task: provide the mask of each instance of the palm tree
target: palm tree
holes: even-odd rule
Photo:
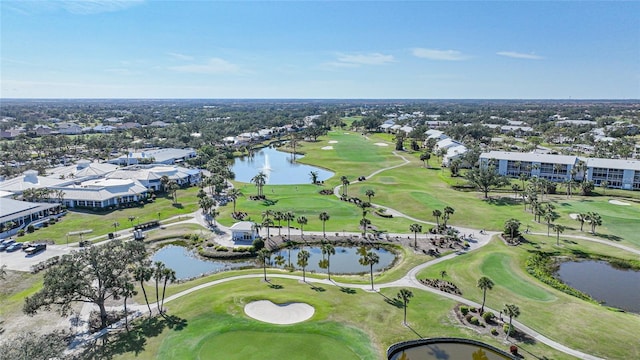
[[[308,219],[304,216],[299,216],[296,220],[299,225],[300,225],[301,235],[302,237],[303,235],[303,227],[308,223]]]
[[[519,307],[513,304],[505,304],[503,311],[505,315],[509,316],[509,328],[506,335],[505,339],[507,339],[511,333],[512,329],[512,318],[517,318],[520,314],[520,312]]]
[[[318,171],[311,171],[309,175],[310,175],[311,183],[315,185],[316,184],[318,183],[318,178],[319,174]]]
[[[288,242],[290,239],[290,228],[291,230],[290,223],[295,219],[295,215],[293,212],[289,211],[286,211],[283,216],[283,220],[285,220],[287,221],[288,233]]]
[[[598,226],[602,225],[602,219],[600,215],[598,213],[594,212],[590,212],[586,215],[588,215],[588,221],[590,222],[592,235],[593,234],[595,234],[595,230],[596,226]]]
[[[450,217],[455,211],[452,207],[448,206],[447,205],[444,209],[443,214],[444,212],[443,219],[443,224],[446,229],[447,223]]]
[[[515,237],[519,232],[519,228],[521,224],[519,220],[514,218],[511,218],[505,222],[505,232],[509,232],[511,241],[513,241]]]
[[[258,250],[258,259],[259,261],[263,266],[264,281],[267,282],[266,268],[267,264],[270,260],[271,252],[265,248]]]
[[[557,236],[557,246],[559,246],[559,235],[564,232],[564,230],[567,228],[564,226],[559,224],[555,224],[554,226],[553,224],[554,231],[556,232]]]
[[[410,299],[411,298],[413,297],[413,293],[409,290],[404,288],[398,292],[397,297],[397,298],[403,302],[403,308],[404,312],[403,325],[407,325],[406,315],[407,311],[407,307]]]
[[[283,266],[285,264],[285,260],[284,256],[279,253],[275,256],[274,260],[275,264],[279,267]]]
[[[550,236],[549,229],[550,231],[551,223],[553,222],[559,218],[559,215],[554,211],[555,207],[552,203],[547,203],[544,208],[544,210],[543,214],[544,218],[547,223],[548,231],[548,236]]]
[[[236,210],[236,201],[239,197],[243,196],[243,194],[240,189],[235,188],[231,188],[227,193],[227,196],[232,199],[233,203],[233,211],[235,214]]]
[[[491,290],[492,289],[494,285],[493,281],[489,278],[485,276],[483,276],[478,279],[477,283],[477,287],[483,290],[483,300],[480,312],[480,314],[484,313],[484,309],[486,298],[486,294],[487,290]]]
[[[330,218],[330,215],[326,212],[322,212],[319,214],[319,218],[322,222],[323,226],[323,237],[327,238],[326,237],[325,226],[326,220],[327,222]]]
[[[167,185],[168,189],[171,193],[174,205],[175,204],[177,204],[177,190],[181,188],[175,180],[170,180],[168,184]]]
[[[167,190],[167,184],[168,184],[170,180],[168,176],[167,175],[163,175],[160,180],[163,190],[164,191],[166,192]]]
[[[114,233],[117,232],[117,227],[120,226],[120,223],[116,221],[111,225],[114,226]]]
[[[144,298],[149,310],[149,314],[151,317],[152,312],[144,284],[145,282],[150,280],[153,275],[153,271],[150,266],[150,261],[148,260],[137,265],[133,270],[134,274],[134,279],[140,283],[140,286],[143,292]]]
[[[345,176],[341,176],[341,182],[343,186],[342,194],[343,196],[347,196],[348,192],[348,188],[349,182],[348,178]]]
[[[278,221],[278,236],[281,236],[281,221],[284,220],[284,213],[281,211],[277,211],[273,214],[274,220]]]
[[[417,233],[420,233],[422,230],[422,226],[416,223],[414,223],[410,225],[409,230],[414,233],[414,248],[418,249],[417,248]]]
[[[306,282],[306,274],[305,270],[309,260],[310,254],[309,252],[305,250],[301,250],[300,252],[299,250],[297,257],[298,257],[297,264],[298,266],[302,268],[303,272],[303,282]]]
[[[440,273],[441,279],[444,280],[444,279],[447,275],[447,271],[445,270],[441,270]]]
[[[606,190],[609,186],[609,182],[605,180],[600,183],[600,187],[602,187],[603,191],[603,195],[607,194],[606,193]]]
[[[580,222],[581,226],[580,231],[583,231],[583,226],[586,220],[587,222],[588,218],[588,214],[584,213],[580,213],[576,215],[576,220]]]
[[[514,198],[517,199],[518,197],[518,192],[522,190],[518,184],[512,184],[512,189],[514,192]]]
[[[163,272],[163,285],[162,298],[160,306],[160,313],[162,313],[164,308],[164,302],[167,282],[169,282],[173,283],[177,278],[176,279],[176,274],[174,270],[170,268],[166,268]]]
[[[266,228],[267,232],[267,239],[271,238],[270,237],[270,227],[274,225],[274,224],[273,220],[269,218],[265,218],[262,223],[262,227]]]
[[[373,266],[379,263],[379,256],[373,251],[369,251],[363,246],[357,251],[360,256],[359,263],[364,266],[370,266],[370,271],[371,291],[375,291],[374,287],[373,272]]]
[[[367,189],[365,192],[365,194],[368,198],[368,202],[371,203],[371,198],[375,196],[375,191],[371,189]]]
[[[362,218],[359,223],[363,230],[363,236],[367,234],[366,233],[367,228],[371,223],[371,221],[370,220],[366,218]]]
[[[335,255],[335,249],[333,245],[329,243],[324,243],[321,247],[323,258],[320,262],[319,266],[322,268],[326,268],[327,269],[328,279],[331,280],[330,265],[330,257],[331,255]],[[326,254],[326,260],[324,257]]]
[[[439,219],[441,215],[442,217],[442,212],[440,210],[436,209],[437,210],[433,210],[432,214],[436,219],[437,228],[439,228]]]
[[[420,160],[423,161],[423,165],[426,167],[430,167],[429,166],[428,162],[431,157],[431,155],[429,152],[425,152],[420,155]],[[426,166],[425,164],[426,161]]]
[[[259,197],[263,195],[262,189],[266,182],[266,174],[261,171],[251,179],[250,182],[254,183],[257,188],[257,196]]]
[[[156,261],[154,264],[153,271],[153,277],[155,282],[156,302],[156,306],[158,310],[159,313],[162,313],[160,305],[159,290],[159,283],[163,277],[164,275],[164,271],[167,269],[164,263],[160,261]]]

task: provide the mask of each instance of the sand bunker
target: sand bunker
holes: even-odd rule
[[[320,149],[322,150],[332,150],[333,148],[333,146],[325,146]]]
[[[579,214],[575,213],[571,213],[570,215],[569,213],[569,217],[574,220],[576,220]]]
[[[609,200],[609,203],[616,205],[618,205],[627,206],[631,204],[629,203],[616,200]]]
[[[374,143],[374,145],[384,147],[390,146],[388,144],[384,143]]]
[[[315,311],[314,307],[305,303],[297,303],[275,304],[273,302],[266,300],[261,300],[249,303],[245,305],[244,310],[248,316],[260,321],[275,324],[291,324],[301,322],[307,320],[312,317]]]
[[[335,140],[334,140],[328,141],[329,144],[334,144],[339,142]]]

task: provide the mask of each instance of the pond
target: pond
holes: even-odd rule
[[[310,176],[311,171],[316,171],[318,174],[318,181],[323,181],[333,176],[334,173],[321,168],[294,162],[292,154],[279,151],[271,147],[260,149],[252,157],[246,156],[235,158],[232,170],[235,174],[235,180],[248,183],[252,181],[250,180],[261,171],[267,175],[266,184],[277,185],[308,184],[311,183]],[[296,155],[296,159],[302,158],[302,155]]]
[[[335,247],[336,254],[330,256],[330,266],[331,274],[347,274],[368,273],[370,270],[369,266],[364,266],[359,263],[360,255],[357,254],[358,248],[354,247]],[[306,271],[322,273],[326,273],[328,271],[319,267],[319,262],[323,259],[321,249],[316,246],[305,248],[310,254]],[[374,271],[380,271],[391,266],[395,258],[395,253],[384,249],[372,249],[379,257],[379,263],[373,266]],[[270,260],[273,262],[276,255],[281,254],[285,257],[286,265],[289,263],[289,251],[292,265],[297,269],[301,269],[297,265],[297,255],[301,249],[283,249],[278,253],[274,253]]]
[[[599,301],[603,301],[607,306],[618,308],[628,311],[640,313],[640,271],[626,270],[622,270],[612,267],[609,263],[600,261],[571,261],[561,263],[557,274],[562,281],[568,285],[583,292],[588,294],[593,298]]]
[[[176,273],[177,279],[181,280],[198,277],[203,275],[228,270],[244,267],[249,267],[254,266],[254,262],[250,261],[245,261],[241,262],[235,261],[229,261],[211,260],[199,258],[194,252],[185,247],[173,245],[168,245],[155,252],[151,258],[152,262],[161,261],[169,268],[173,269]]]

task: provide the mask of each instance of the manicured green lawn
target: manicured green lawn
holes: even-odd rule
[[[158,196],[155,202],[136,207],[119,209],[106,212],[70,211],[55,224],[39,229],[32,233],[19,238],[19,241],[35,241],[45,239],[53,240],[58,244],[65,244],[67,240],[66,233],[82,230],[94,230],[88,234],[84,234],[84,239],[104,235],[115,230],[120,230],[134,226],[138,223],[142,223],[158,219],[158,212],[162,220],[170,217],[189,214],[198,209],[198,199],[196,195],[199,187],[191,187],[184,189],[178,190],[178,200],[179,206],[174,206],[170,197]],[[79,235],[72,236],[68,239],[70,243],[80,241]],[[129,219],[130,216],[135,217],[132,223]],[[118,227],[113,227],[115,222],[119,223]]]
[[[640,357],[640,345],[636,340],[636,333],[640,332],[640,315],[612,311],[602,306],[577,299],[547,286],[524,271],[524,263],[532,250],[542,250],[570,255],[574,252],[592,252],[632,259],[637,257],[606,246],[585,242],[562,239],[560,249],[555,244],[555,239],[544,236],[527,236],[531,243],[509,248],[499,241],[495,241],[479,250],[453,259],[424,270],[418,277],[439,277],[440,271],[445,270],[449,280],[456,284],[462,291],[464,297],[482,303],[482,292],[476,285],[479,277],[486,276],[492,279],[496,285],[487,294],[487,306],[501,311],[505,303],[517,304],[522,312],[519,319],[528,326],[557,341],[570,347],[609,359],[619,359],[636,358]]]
[[[383,359],[387,347],[396,342],[426,337],[456,336],[475,339],[489,343],[504,349],[508,345],[502,344],[502,338],[489,335],[480,335],[474,331],[460,326],[451,317],[451,311],[455,303],[427,292],[413,290],[414,295],[408,307],[408,319],[411,329],[402,325],[402,311],[393,300],[400,289],[385,289],[380,293],[372,293],[354,289],[349,290],[334,286],[321,285],[315,288],[297,281],[272,278],[272,283],[280,287],[272,288],[258,278],[228,282],[201,290],[167,304],[169,313],[185,320],[187,325],[181,330],[165,328],[159,335],[147,338],[144,351],[137,355],[141,359],[192,359],[199,355],[209,358],[224,358],[237,356],[241,348],[259,349],[259,355],[251,354],[248,358],[280,358],[260,355],[281,353],[284,342],[298,340],[296,347],[304,348],[300,357],[288,356],[283,358],[298,358],[321,359],[328,358],[351,359]],[[314,306],[315,314],[309,321],[291,325],[270,325],[247,317],[243,310],[245,303],[265,299],[275,303],[304,302]],[[568,357],[538,344],[526,346],[528,350],[539,356],[562,359]],[[306,342],[317,342],[325,347],[320,351],[309,351],[317,347]],[[123,359],[131,357],[132,353],[126,353],[119,357]],[[216,347],[220,344],[226,344],[221,348]]]

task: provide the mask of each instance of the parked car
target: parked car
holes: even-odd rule
[[[6,252],[11,252],[16,251],[22,248],[23,247],[23,243],[19,242],[16,242],[12,244],[6,249]]]
[[[31,255],[37,253],[41,251],[46,250],[47,245],[43,243],[39,243],[37,244],[33,244],[28,248],[24,251],[29,255]]]
[[[0,245],[0,251],[4,251],[5,250],[11,245],[16,242],[14,241],[16,240],[10,239],[6,240],[4,240]]]

